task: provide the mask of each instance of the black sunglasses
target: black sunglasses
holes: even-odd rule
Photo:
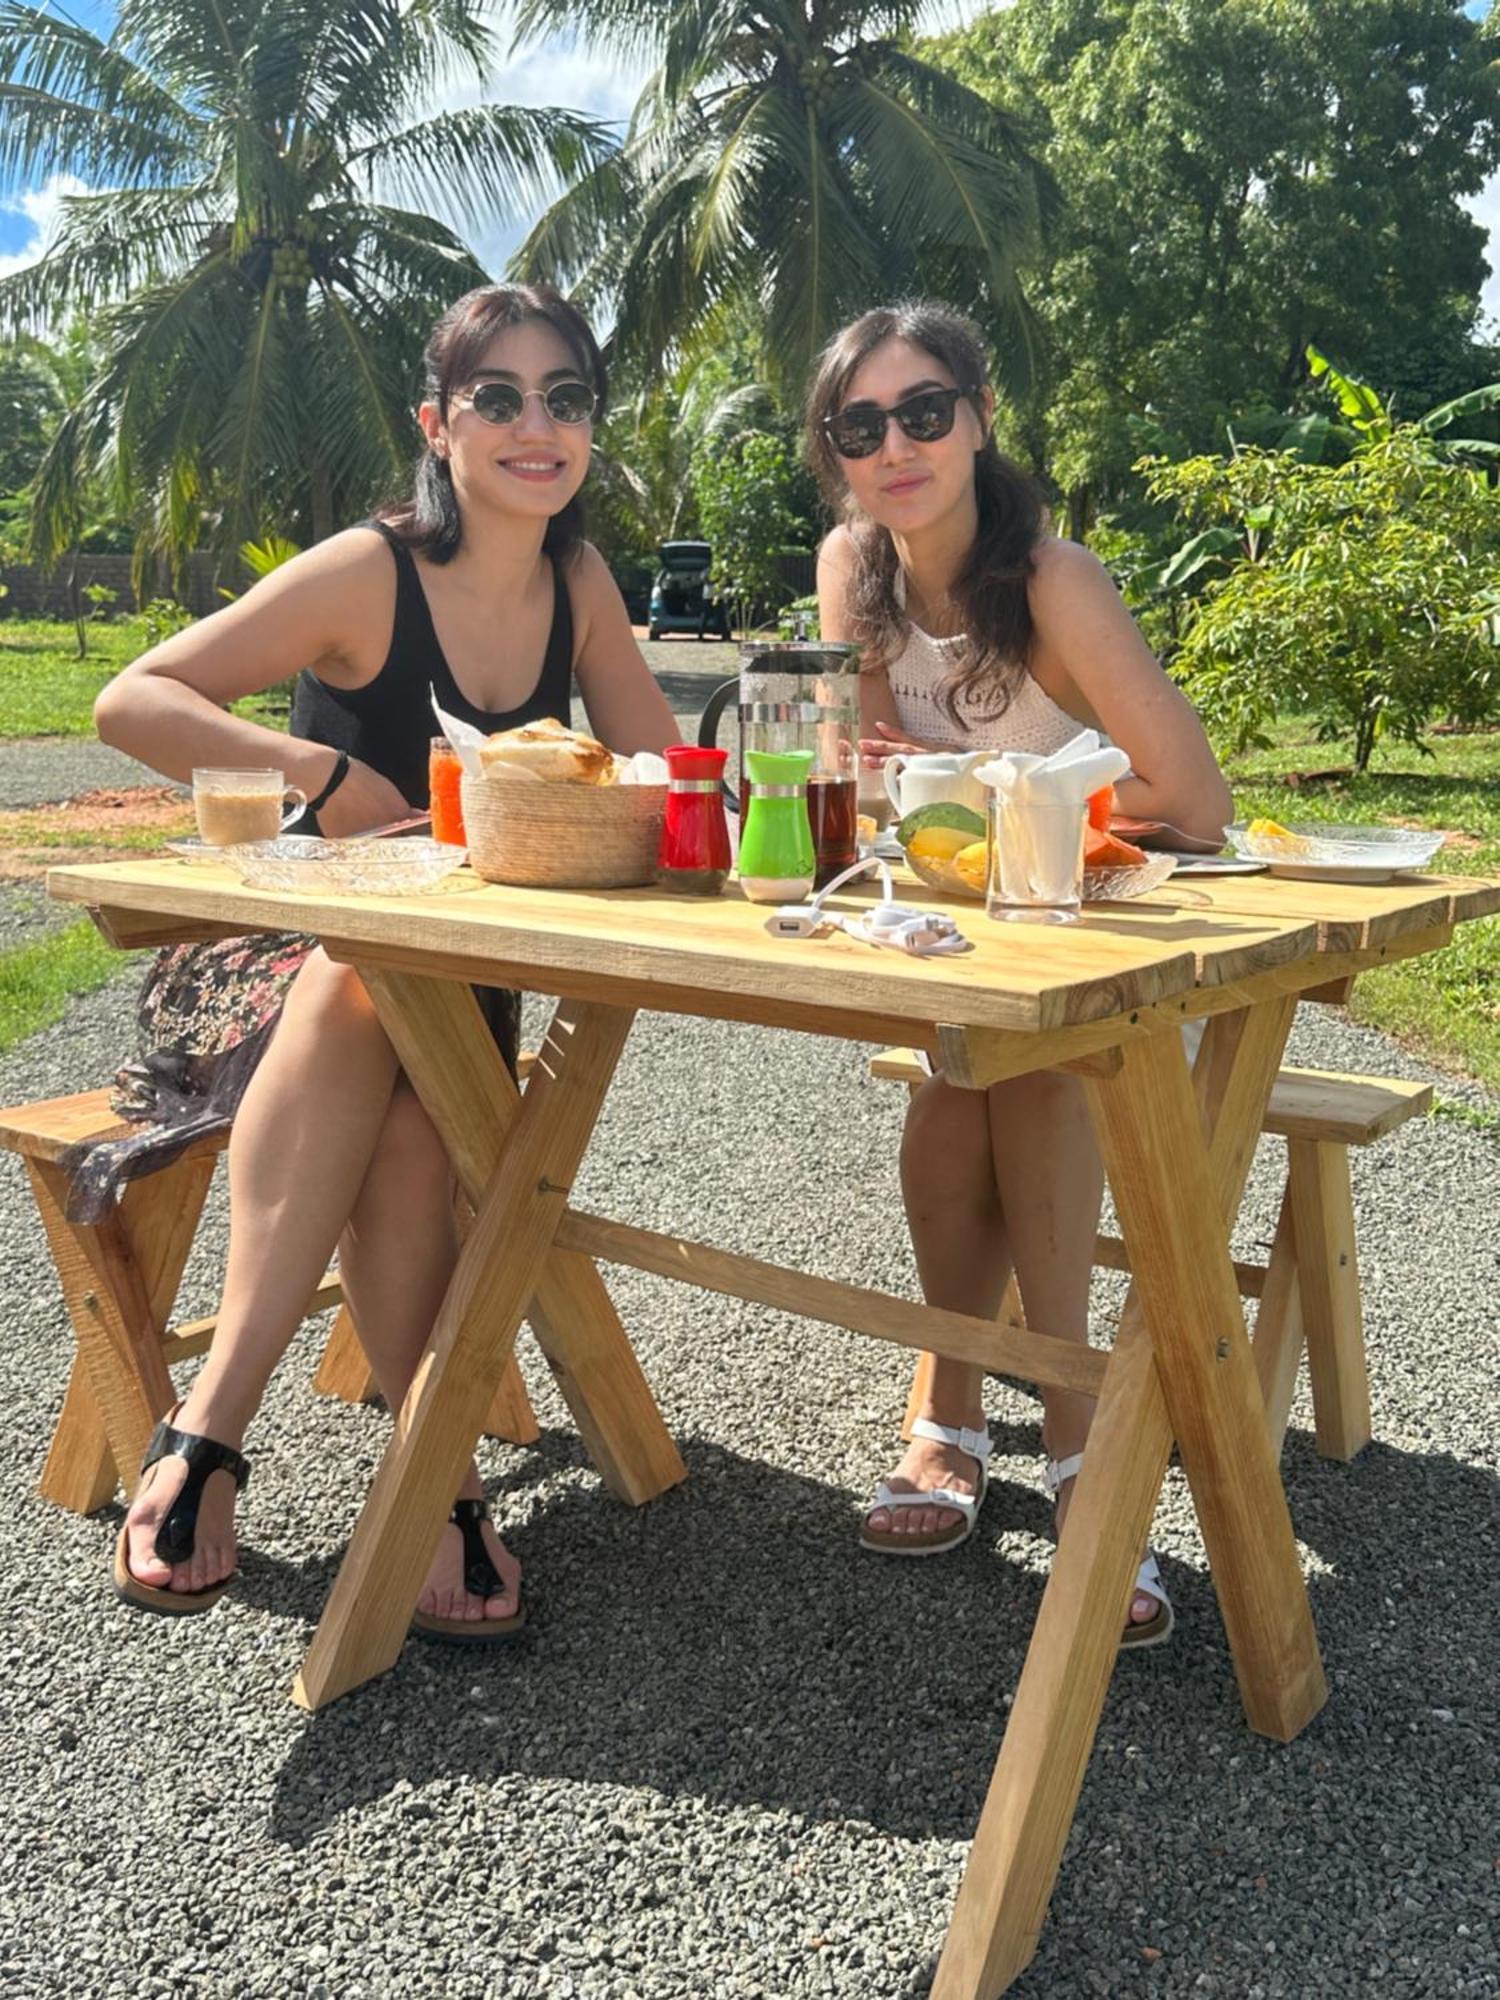
[[[862,459],[874,455],[883,445],[889,419],[894,418],[907,438],[918,443],[937,442],[951,433],[955,420],[956,404],[962,397],[978,395],[977,387],[954,387],[918,391],[890,409],[870,403],[854,404],[824,420],[823,427],[836,454],[847,459]]]
[[[567,379],[553,383],[544,390],[534,389],[523,391],[511,382],[486,380],[450,399],[452,404],[466,404],[485,422],[497,427],[518,422],[528,397],[539,397],[550,418],[559,425],[574,426],[586,423],[593,417],[598,401],[596,393],[582,380]]]

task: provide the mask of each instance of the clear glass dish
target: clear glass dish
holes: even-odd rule
[[[1444,843],[1445,833],[1376,825],[1293,823],[1274,833],[1253,830],[1253,824],[1238,822],[1225,829],[1234,853],[1244,858],[1308,868],[1390,873],[1425,868]]]
[[[1084,870],[1082,900],[1087,903],[1133,900],[1149,893],[1171,877],[1178,857],[1168,853],[1149,854],[1141,865],[1121,868]],[[974,901],[985,901],[985,888],[966,879],[950,860],[918,856],[904,850],[905,862],[922,883],[947,894]]]
[[[465,864],[467,849],[428,838],[326,840],[308,836],[283,836],[275,840],[224,848],[216,851],[248,887],[280,891],[402,895],[429,891]]]
[[[1149,853],[1141,864],[1124,867],[1085,869],[1083,881],[1083,902],[1089,903],[1133,900],[1149,893],[1162,885],[1175,871],[1177,858],[1173,853]]]

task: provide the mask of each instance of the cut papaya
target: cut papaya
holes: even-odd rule
[[[1099,831],[1108,831],[1111,817],[1115,809],[1115,792],[1112,784],[1103,787],[1087,797],[1088,825]]]
[[[1085,844],[1085,867],[1092,869],[1104,869],[1137,867],[1145,864],[1146,856],[1142,850],[1107,831],[1090,826],[1086,829]]]

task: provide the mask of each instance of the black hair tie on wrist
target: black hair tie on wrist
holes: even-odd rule
[[[315,814],[322,808],[348,775],[351,760],[348,752],[341,750],[337,754],[335,764],[328,780],[316,797],[308,800],[306,810]]]

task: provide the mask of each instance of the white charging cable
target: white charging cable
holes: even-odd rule
[[[974,949],[947,914],[917,909],[895,902],[892,872],[883,858],[871,854],[844,870],[805,904],[783,906],[765,921],[769,934],[781,938],[811,938],[826,928],[837,928],[866,943],[900,950],[911,955],[950,955]],[[860,917],[831,915],[823,907],[825,899],[851,879],[878,869],[882,892],[882,901]]]

